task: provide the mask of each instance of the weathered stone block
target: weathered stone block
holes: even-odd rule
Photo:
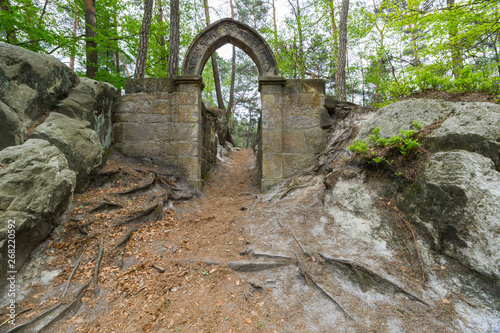
[[[311,112],[310,114],[294,115],[289,115],[285,116],[285,129],[296,129],[321,128],[320,123],[321,125],[321,120],[318,114],[314,112],[317,110],[303,110]]]
[[[282,110],[280,109],[262,109],[262,128],[275,129],[281,129],[282,127]]]
[[[177,124],[173,123],[155,123],[157,124],[152,124],[152,136],[156,139],[160,141],[169,140],[178,140],[179,138],[177,131]]]
[[[311,150],[306,143],[306,139],[303,130],[291,130],[287,131],[283,131],[282,138],[283,144],[283,153],[287,153],[298,154],[307,153]]]
[[[306,144],[310,153],[317,154],[321,153],[324,149],[328,141],[331,132],[328,130],[323,130],[319,128],[313,129],[304,130],[304,134],[306,139]]]
[[[179,122],[198,122],[200,118],[201,114],[200,113],[200,109],[196,106],[192,106],[180,105],[178,109],[179,118]]]
[[[114,124],[118,123],[137,122],[138,120],[138,115],[134,113],[115,113],[112,120]]]
[[[263,153],[262,170],[262,177],[265,179],[283,179],[283,155],[279,154],[271,154]]]
[[[282,95],[280,94],[265,94],[267,95],[262,95],[261,100],[262,109],[276,109],[281,107],[282,99]]]
[[[195,142],[172,142],[164,146],[162,150],[163,154],[170,156],[189,156],[200,157],[200,147],[199,143]]]
[[[288,155],[283,155],[283,178],[287,178],[306,169],[314,164],[316,160],[316,154],[292,154]]]
[[[141,156],[144,157],[153,157],[153,158],[157,157],[162,156],[162,148],[164,145],[164,143],[161,143],[153,141],[148,141],[150,142],[143,142],[141,146],[141,152],[142,150]]]
[[[158,78],[157,81],[157,92],[160,93],[164,93],[164,92],[168,93],[172,93],[175,91],[175,87],[174,80],[171,78]]]
[[[306,79],[308,80],[300,79],[287,79],[286,82],[284,92],[293,94],[300,93],[325,93],[325,86],[326,84],[324,80],[320,79]]]
[[[178,162],[180,166],[183,171],[183,173],[188,179],[195,180],[202,179],[200,158],[191,156],[179,156],[178,158]]]
[[[128,113],[136,113],[137,111],[137,102],[135,101],[124,101],[122,100],[115,104],[115,114]]]
[[[114,138],[115,142],[131,142],[135,143],[143,141],[148,141],[153,139],[152,133],[152,129],[151,125],[146,124],[130,123],[119,123],[114,125],[113,129],[114,133]]]
[[[280,130],[263,129],[262,132],[262,149],[267,153],[281,153],[283,149],[282,144],[282,131]]]
[[[153,101],[152,101],[150,105],[150,110],[145,112],[149,114],[168,114],[170,109],[170,105],[169,100],[163,99],[158,99]]]
[[[180,141],[197,141],[201,136],[201,128],[199,124],[197,123],[189,122],[191,123],[178,123],[176,124],[177,132],[177,139]]]
[[[323,106],[324,102],[324,93],[323,95],[318,93],[302,93],[295,95],[296,99],[296,100],[295,104],[297,108],[312,108],[316,107]]]
[[[178,94],[177,92],[178,100],[178,105],[190,105],[197,106],[200,100],[200,94],[196,92],[194,93],[183,92],[179,92]]]

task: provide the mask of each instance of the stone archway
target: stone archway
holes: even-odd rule
[[[149,158],[153,161],[176,166],[194,188],[201,190],[210,169],[216,163],[217,143],[202,98],[203,83],[202,70],[211,54],[224,44],[230,43],[242,49],[255,63],[259,72],[259,90],[261,94],[262,121],[261,126],[261,139],[258,150],[258,164],[261,171],[261,187],[264,191],[314,163],[317,155],[324,149],[328,134],[321,122],[323,118],[330,118],[325,108],[325,81],[316,79],[287,79],[278,76],[278,66],[273,53],[266,41],[254,30],[245,24],[227,18],[211,24],[197,35],[189,48],[183,64],[182,75],[171,78],[128,79],[125,88],[126,96],[119,96],[115,114],[116,121],[113,126],[114,148],[128,156],[134,157]]]
[[[278,76],[278,66],[272,50],[260,34],[250,27],[238,21],[229,18],[225,18],[210,25],[198,34],[189,48],[182,67],[182,76],[201,76],[202,71],[209,57],[220,47],[226,44],[230,43],[238,47],[242,50],[253,60],[257,67],[261,77],[274,76]]]

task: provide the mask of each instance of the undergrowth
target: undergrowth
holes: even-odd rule
[[[368,139],[363,141],[357,140],[351,145],[348,148],[355,153],[353,158],[369,167],[373,166],[379,170],[388,171],[392,176],[401,177],[408,181],[412,182],[416,180],[419,167],[430,153],[422,147],[421,141],[423,137],[421,134],[422,126],[421,122],[414,121],[412,125],[414,129],[406,130],[400,130],[398,135],[387,138],[380,136],[380,127],[373,129],[371,134]]]

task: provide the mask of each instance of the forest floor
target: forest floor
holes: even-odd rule
[[[116,158],[111,159],[88,191],[75,197],[74,202],[49,240],[42,244],[19,274],[18,281],[23,299],[18,302],[17,324],[27,323],[24,332],[367,332],[456,332],[456,319],[464,321],[453,305],[458,302],[468,302],[461,294],[443,290],[443,297],[428,297],[435,294],[422,291],[420,277],[409,266],[403,255],[385,259],[375,254],[368,244],[351,238],[339,229],[323,207],[324,179],[316,174],[305,174],[266,194],[261,194],[257,182],[259,177],[252,149],[235,150],[212,171],[201,196],[190,200],[177,185],[172,174],[153,165]],[[375,269],[363,264],[341,261],[356,252],[368,262],[377,262]],[[445,268],[437,263],[427,270],[439,273]],[[471,321],[471,332],[481,332]],[[12,328],[4,324],[0,333]]]

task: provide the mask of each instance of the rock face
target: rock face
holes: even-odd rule
[[[77,83],[78,77],[68,67],[52,56],[38,54],[25,49],[0,42],[0,103],[0,120],[8,119],[9,125],[2,121],[0,136],[0,149],[23,142],[18,137],[24,138],[25,130],[35,123],[43,113],[54,109],[58,101],[66,95],[69,89]],[[18,122],[11,114],[17,114]],[[4,131],[7,126],[11,130]]]
[[[46,140],[63,152],[71,169],[76,172],[77,181],[76,186],[76,192],[82,192],[87,186],[88,182],[94,178],[98,171],[104,164],[106,155],[100,143],[98,135],[90,127],[90,123],[86,121],[77,119],[73,119],[58,113],[51,113],[44,123],[37,127],[36,131],[30,137],[37,138]]]
[[[7,233],[9,220],[15,220],[16,234],[15,240],[16,246],[16,269],[22,266],[24,261],[30,253],[53,229],[55,220],[67,207],[70,203],[76,182],[75,172],[70,169],[65,156],[59,149],[51,145],[48,141],[36,139],[30,139],[20,146],[10,147],[0,151],[0,224],[1,274],[0,279],[4,285],[7,268]]]
[[[500,281],[500,173],[500,105],[481,102],[454,102],[420,99],[409,99],[382,108],[372,118],[361,124],[358,139],[366,139],[374,127],[381,127],[380,136],[387,137],[397,135],[400,130],[410,129],[413,121],[421,122],[424,126],[442,119],[441,125],[424,140],[424,146],[435,153],[424,170],[417,183],[412,186],[408,192],[401,196],[398,205],[415,225],[419,227],[421,235],[428,240],[434,249],[455,258],[463,264],[495,280]]]
[[[399,204],[415,224],[419,226],[421,231],[432,243],[434,248],[441,251],[483,274],[500,280],[500,173],[495,170],[493,162],[489,159],[478,154],[461,150],[437,153],[431,158],[418,182],[411,187]]]
[[[70,117],[86,120],[90,123],[93,130],[98,134],[101,144],[105,148],[109,148],[112,141],[112,113],[114,106],[114,100],[119,91],[110,84],[93,80],[86,78],[80,78],[80,82],[76,87],[72,89],[67,98],[59,103],[57,111]]]
[[[486,102],[453,102],[437,100],[419,99],[409,99],[384,107],[370,120],[363,123],[360,128],[358,138],[364,140],[371,134],[371,130],[377,127],[381,127],[380,134],[383,138],[397,135],[400,130],[412,129],[412,121],[422,122],[423,127],[444,118],[442,125],[425,140],[425,147],[434,152],[445,151],[460,149],[478,153],[492,159],[497,169],[500,170],[500,105]]]

